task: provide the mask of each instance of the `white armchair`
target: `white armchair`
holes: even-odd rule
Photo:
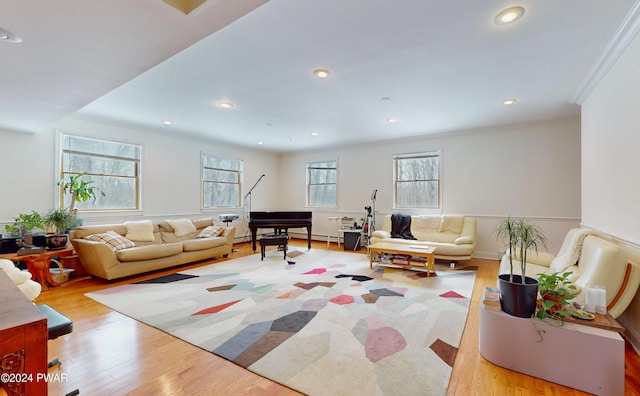
[[[33,301],[41,293],[41,285],[37,282],[31,280],[31,273],[19,270],[11,260],[5,259],[0,259],[0,269],[4,270],[17,287],[22,291],[29,300]]]
[[[557,255],[544,252],[532,252],[527,254],[526,276],[537,278],[538,273],[547,273],[572,271],[570,280],[580,289],[574,301],[585,304],[585,294],[584,289],[588,286],[604,286],[606,290],[607,310],[610,315],[615,318],[622,314],[634,297],[640,283],[640,266],[627,258],[622,248],[605,236],[586,229],[575,228],[569,231]],[[510,271],[508,252],[502,257],[499,273],[504,274]],[[516,256],[513,261],[515,274],[519,273],[520,262]]]

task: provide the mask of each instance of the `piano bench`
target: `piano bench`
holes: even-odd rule
[[[287,251],[287,246],[289,238],[288,234],[263,234],[259,239],[261,250],[261,261],[265,258],[266,246],[283,246],[284,255],[284,259],[286,259]]]

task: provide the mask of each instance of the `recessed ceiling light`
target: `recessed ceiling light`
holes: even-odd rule
[[[314,137],[318,136],[320,134],[317,132],[311,132],[311,136]]]
[[[172,125],[173,122],[170,120],[163,120],[162,122],[163,124],[168,126]]]
[[[0,40],[1,42],[20,43],[22,42],[22,39],[16,35],[9,31],[0,27]]]
[[[223,101],[217,103],[218,106],[224,109],[229,109],[234,108],[234,104],[228,101]]]
[[[257,141],[258,146],[259,145],[263,145],[264,144],[263,141],[259,140],[261,141]]]
[[[497,14],[494,18],[494,23],[497,25],[505,25],[514,22],[522,17],[525,11],[524,7],[517,6],[515,7],[511,7],[504,10]]]
[[[388,118],[386,121],[391,124],[398,122],[399,121],[395,118]]]
[[[506,106],[509,106],[515,104],[517,101],[518,100],[514,98],[511,98],[503,100],[502,104]]]
[[[319,78],[326,78],[330,75],[330,71],[326,69],[317,69],[313,71],[313,73],[314,75]]]

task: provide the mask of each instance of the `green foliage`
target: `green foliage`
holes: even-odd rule
[[[508,241],[508,246],[510,269],[510,282],[513,282],[513,254],[515,251],[515,243],[517,239],[516,231],[516,220],[508,216],[499,222],[498,222],[494,228],[493,233],[497,239],[503,242]]]
[[[527,254],[530,251],[534,251],[538,253],[538,247],[546,247],[546,238],[544,234],[536,225],[529,223],[523,218],[516,221],[516,229],[517,239],[516,244],[520,253],[520,257],[522,277],[522,283],[525,283],[526,264]]]
[[[62,187],[63,193],[71,195],[70,205],[68,209],[71,214],[75,211],[75,202],[84,202],[90,200],[95,201],[99,192],[103,196],[105,196],[104,192],[98,188],[91,185],[95,182],[90,180],[89,181],[83,180],[84,173],[79,173],[79,174],[72,176],[68,179],[62,179],[58,181],[58,185]]]
[[[549,274],[541,273],[537,275],[539,283],[539,292],[542,299],[542,304],[540,309],[536,312],[536,316],[541,319],[548,317],[556,319],[560,317],[567,317],[569,313],[561,308],[570,303],[568,302],[576,296],[577,287],[567,278],[573,273],[570,271],[562,273],[556,272]],[[550,296],[554,299],[549,299]]]
[[[43,223],[46,228],[54,229],[57,234],[63,233],[73,225],[76,223],[76,216],[73,214],[65,211],[61,209],[55,209],[47,213],[43,218]]]
[[[6,225],[5,229],[10,232],[16,227],[19,227],[23,233],[32,231],[35,228],[44,228],[42,216],[36,211],[32,210],[32,212],[28,214],[21,213],[19,216],[14,219],[14,225]]]
[[[529,223],[523,218],[516,219],[508,216],[496,224],[493,233],[497,239],[503,242],[508,241],[508,247],[510,270],[510,281],[513,282],[513,258],[517,251],[519,253],[522,284],[525,284],[526,265],[527,253],[530,251],[538,252],[539,247],[546,247],[546,238],[543,232],[536,225]]]

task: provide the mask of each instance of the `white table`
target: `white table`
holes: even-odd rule
[[[586,392],[599,395],[624,395],[624,341],[618,332],[599,328],[566,322],[560,327],[549,325],[537,319],[520,318],[498,311],[487,310],[481,302],[480,315],[479,346],[480,354],[489,361],[499,366]],[[540,336],[536,330],[545,331]]]

